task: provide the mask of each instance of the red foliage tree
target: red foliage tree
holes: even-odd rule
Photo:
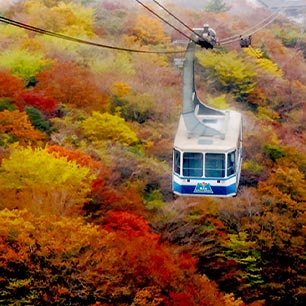
[[[144,217],[135,215],[125,211],[112,211],[106,217],[104,221],[105,223],[105,228],[109,231],[123,231],[126,236],[133,237],[146,237],[154,241],[159,239],[159,235],[152,233],[150,229],[148,221],[146,221]]]
[[[121,211],[125,211],[140,215],[144,215],[144,208],[143,199],[137,187],[135,186],[128,186],[120,187],[119,183],[115,181],[121,176],[113,169],[101,164],[99,171],[98,178],[93,182],[91,194],[91,201],[84,205],[84,210],[87,216],[91,216],[91,221],[100,224],[106,214],[112,210]]]
[[[52,112],[56,110],[58,106],[58,102],[54,99],[45,95],[43,91],[37,92],[35,92],[31,90],[29,91],[25,91],[18,95],[16,99],[16,104],[20,111],[23,111],[25,107],[30,106],[34,107],[38,109],[43,112]]]

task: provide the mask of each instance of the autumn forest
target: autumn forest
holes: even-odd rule
[[[152,1],[141,1],[186,34],[187,38],[133,0],[118,1],[102,0],[18,0],[0,2],[0,16],[28,25],[27,29],[0,20],[0,305],[185,306],[303,306],[306,299],[306,123],[306,40],[305,27],[282,14],[253,34],[251,48],[240,48],[238,40],[219,45],[212,50],[196,47],[196,87],[202,101],[215,108],[237,110],[243,115],[243,162],[238,196],[229,198],[173,196],[171,183],[172,167],[172,147],[182,103],[182,68],[174,63],[183,58],[190,31]],[[215,29],[220,39],[234,36],[269,18],[272,12],[261,6],[254,7],[249,1],[204,1],[201,10],[179,1],[160,1],[175,15],[192,28],[208,23]],[[31,31],[31,26],[60,35],[49,35],[42,31]],[[62,37],[68,37],[96,43],[91,45]]]

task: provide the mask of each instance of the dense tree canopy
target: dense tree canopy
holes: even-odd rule
[[[238,40],[218,45],[212,50],[196,48],[195,81],[199,96],[209,106],[225,109],[235,109],[243,115],[243,161],[239,192],[236,198],[198,198],[174,197],[171,191],[172,146],[181,106],[182,70],[173,64],[177,58],[184,58],[185,37],[134,1],[84,0],[8,1],[0,6],[1,14],[18,21],[74,37],[108,45],[147,51],[173,51],[177,53],[143,54],[95,47],[44,35],[1,23],[0,45],[0,305],[28,305],[209,306],[263,306],[304,305],[305,298],[306,158],[305,104],[306,90],[305,64],[306,37],[303,29],[282,15],[253,34],[252,47],[240,49]],[[208,23],[215,29],[219,38],[236,37],[272,15],[265,7],[252,7],[249,0],[231,1],[168,1],[165,6],[192,28]],[[153,7],[170,22],[170,18],[161,8]],[[180,24],[179,28],[189,36],[189,31]]]

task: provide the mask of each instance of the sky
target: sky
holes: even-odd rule
[[[193,7],[195,6],[199,8],[203,8],[208,1],[208,0],[203,1],[199,0],[173,0],[174,2],[179,3],[179,2],[186,3],[192,6]],[[0,12],[5,12],[10,6],[11,5],[21,0],[0,0]],[[254,5],[258,5],[255,3],[258,1],[254,0],[245,0],[248,2]],[[161,1],[159,2],[164,4],[168,2],[171,2],[171,0],[159,0]],[[232,1],[225,1],[229,3]],[[281,1],[283,0],[278,0]]]
[[[246,0],[247,3],[252,4],[250,5],[257,7],[261,5],[257,3],[259,2],[255,0]]]
[[[13,4],[19,1],[20,0],[0,0],[0,13],[3,12],[4,12]]]

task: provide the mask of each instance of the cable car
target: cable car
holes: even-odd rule
[[[250,34],[247,38],[243,38],[240,34],[240,44],[241,48],[247,48],[251,45],[252,37]]]
[[[227,197],[236,195],[239,183],[242,160],[242,117],[240,113],[232,110],[219,110],[208,106],[202,103],[198,97],[196,91],[194,77],[194,64],[195,42],[190,40],[187,47],[183,70],[183,104],[176,135],[174,140],[173,153],[172,187],[174,194],[185,196],[202,196]]]

